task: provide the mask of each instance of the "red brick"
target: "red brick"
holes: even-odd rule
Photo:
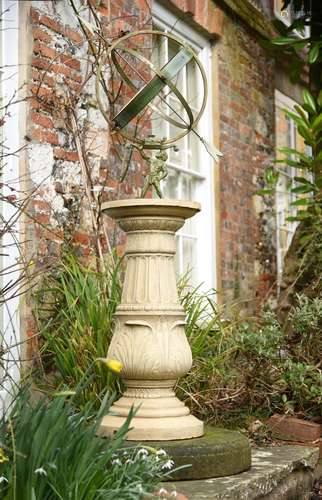
[[[47,73],[46,71],[39,72],[38,70],[34,69],[32,71],[32,79],[42,83],[43,82],[47,85],[51,87],[55,86],[55,82],[54,78],[50,77]]]
[[[53,60],[57,58],[58,55],[56,51],[53,49],[42,43],[38,42],[37,41],[34,45],[33,52],[36,54],[40,54],[45,57]]]
[[[86,246],[90,243],[90,238],[88,234],[86,233],[79,232],[75,232],[74,235],[73,239],[75,243],[77,243]]]
[[[29,106],[33,109],[39,109],[43,107],[39,100],[37,98],[33,97],[30,99],[29,100]]]
[[[61,34],[65,33],[64,32],[62,25],[58,22],[51,18],[46,15],[42,15],[40,18],[40,24],[42,24],[46,26],[57,33]]]
[[[72,74],[71,69],[61,64],[53,64],[51,67],[51,72],[52,70],[55,74],[56,73],[62,74],[66,76],[71,77]]]
[[[77,161],[79,160],[78,153],[75,151],[68,151],[61,148],[55,148],[53,153],[55,158],[59,159],[63,159],[69,161]]]
[[[51,42],[52,38],[49,34],[40,28],[33,28],[32,32],[33,36],[34,39],[39,40],[44,42],[49,43]]]
[[[71,79],[66,79],[65,81],[68,87],[72,90],[78,93],[81,91],[82,87],[83,86],[78,83],[77,83]]]
[[[65,36],[69,38],[71,40],[76,43],[81,43],[83,40],[83,38],[80,33],[77,32],[73,30],[69,27],[67,26],[65,29]]]
[[[66,65],[74,69],[79,70],[80,68],[80,61],[70,56],[65,54],[61,54],[60,57],[60,61]]]
[[[83,79],[81,78],[83,77],[78,74],[74,72],[72,72],[70,76],[70,78],[79,83],[82,83]]]
[[[36,141],[43,143],[49,143],[54,145],[58,145],[59,142],[57,133],[53,132],[46,131],[39,128],[35,128],[33,127],[30,132],[31,137]]]
[[[267,422],[268,427],[270,428],[274,437],[288,441],[311,442],[319,440],[321,435],[322,425],[293,417],[275,414]]]
[[[32,201],[33,208],[38,212],[47,212],[50,210],[50,206],[49,203],[43,200],[39,200],[37,199]]]
[[[39,224],[49,224],[50,218],[49,214],[39,213],[35,216],[35,222]]]
[[[52,119],[45,115],[38,113],[33,112],[32,114],[31,112],[31,119],[34,124],[39,125],[46,128],[51,128],[53,127],[53,123]]]
[[[30,89],[31,93],[40,97],[43,97],[52,96],[52,89],[47,88],[42,85],[36,84],[32,85],[31,84]]]
[[[34,57],[32,60],[32,66],[37,68],[39,69],[43,69],[45,70],[50,68],[51,69],[50,63],[48,60],[44,59],[41,57]]]

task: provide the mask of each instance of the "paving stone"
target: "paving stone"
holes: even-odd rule
[[[189,500],[245,500],[261,499],[270,500],[309,500],[313,482],[313,473],[318,461],[319,455],[319,448],[285,445],[287,446],[260,448],[254,449],[252,453],[252,467],[247,471],[234,476],[194,481],[181,481],[177,483],[171,483],[181,492],[187,496]],[[167,488],[167,482],[164,487]]]

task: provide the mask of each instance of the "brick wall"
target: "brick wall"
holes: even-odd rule
[[[133,155],[129,172],[124,182],[120,184],[121,171],[124,167],[118,156],[124,152],[114,145],[107,124],[97,107],[95,92],[95,77],[91,76],[91,66],[87,43],[68,2],[33,1],[27,21],[30,28],[30,64],[28,77],[27,126],[26,132],[27,150],[27,181],[30,198],[25,224],[26,258],[32,261],[36,272],[53,267],[61,253],[62,245],[67,242],[72,244],[79,257],[88,260],[96,252],[99,244],[104,254],[110,245],[122,254],[125,242],[124,235],[115,229],[113,221],[104,216],[98,232],[93,227],[93,204],[97,206],[108,199],[137,197],[148,169],[137,154]],[[109,2],[100,1],[96,11],[100,17],[106,35],[111,40],[122,35],[123,32],[149,26],[150,15],[145,0],[117,1]],[[75,134],[67,108],[73,110],[79,130],[83,156],[86,160],[86,167],[90,173],[90,185],[86,179],[75,141]],[[27,337],[32,338],[35,331],[29,296],[22,319]],[[34,349],[34,339],[29,345],[29,355]]]
[[[29,209],[31,218],[27,219],[27,254],[40,267],[59,256],[63,239],[71,241],[79,255],[86,258],[95,251],[95,241],[92,224],[90,200],[86,193],[86,184],[69,121],[62,111],[65,98],[75,110],[78,125],[82,131],[81,137],[91,174],[93,192],[101,191],[101,200],[137,196],[147,171],[138,155],[134,153],[128,176],[122,186],[118,183],[122,166],[105,122],[95,103],[94,79],[85,77],[90,73],[89,57],[83,35],[67,2],[33,1],[28,21],[31,26],[32,37],[30,77],[30,96],[27,129],[29,181],[33,194]],[[219,99],[220,147],[224,155],[220,165],[220,196],[221,214],[220,241],[221,249],[220,262],[224,300],[250,300],[265,293],[271,284],[275,266],[271,241],[272,230],[263,205],[253,195],[273,154],[274,136],[274,67],[261,48],[255,35],[238,17],[216,6],[212,1],[173,0],[169,5],[210,38],[217,38],[219,58]],[[127,31],[151,25],[150,13],[145,0],[101,0],[96,7],[107,35],[112,39]],[[123,251],[125,241],[122,233],[115,233],[113,223],[105,217],[104,228],[98,238],[104,252],[107,248],[106,234],[111,245]],[[29,334],[33,334],[30,313],[26,319]]]
[[[226,300],[250,301],[256,297],[263,298],[275,279],[275,253],[272,244],[272,227],[263,202],[253,195],[258,188],[265,169],[270,163],[274,154],[274,65],[260,46],[256,35],[249,30],[240,19],[225,14],[222,27],[223,36],[218,42],[219,70],[220,147],[224,155],[220,165],[221,243],[221,270],[223,293]]]

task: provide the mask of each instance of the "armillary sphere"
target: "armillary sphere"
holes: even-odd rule
[[[118,90],[113,97],[116,110],[112,114],[104,107],[101,95],[101,87],[103,82],[108,88],[103,71],[106,66],[106,60],[102,58],[97,73],[96,89],[98,104],[105,118],[114,130],[122,136],[129,143],[143,149],[166,149],[172,146],[197,126],[205,107],[207,98],[207,81],[205,72],[201,63],[192,48],[171,34],[165,32],[152,30],[143,30],[130,33],[115,41],[110,47],[108,53],[108,58],[113,70],[117,72]],[[190,104],[187,99],[179,89],[177,83],[180,79],[180,74],[190,63],[199,71],[203,89],[202,94],[198,96],[198,106]],[[164,119],[168,124],[168,130],[175,131],[171,138],[168,133],[163,137],[155,135],[155,129],[152,125],[153,120],[160,124]],[[166,57],[160,67],[160,58],[155,53],[171,45],[172,49],[171,54]]]

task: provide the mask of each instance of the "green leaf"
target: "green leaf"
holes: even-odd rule
[[[321,124],[322,126],[322,113],[318,115],[314,120],[312,124],[312,128],[315,129],[317,129]]]
[[[308,218],[312,217],[312,214],[306,210],[298,210],[297,213],[297,217],[301,219]]]
[[[279,45],[283,46],[284,45],[288,45],[292,44],[297,41],[299,40],[294,37],[278,37],[274,39],[273,39],[271,43],[275,45]]]
[[[304,41],[302,41],[300,42],[295,45],[294,44],[294,48],[298,54],[299,53],[307,46],[307,43]]]
[[[315,187],[309,186],[302,185],[304,186],[299,186],[291,189],[292,194],[293,193],[304,194],[314,191],[315,191]]]
[[[287,158],[279,160],[274,160],[274,163],[277,163],[286,164],[293,167],[297,168],[299,164],[297,161],[291,160]]]
[[[302,126],[303,125],[299,125],[298,127],[298,131],[303,138],[304,138],[307,143],[311,145],[313,142],[314,144],[314,140],[311,136],[307,128]]]
[[[278,151],[284,154],[289,155],[294,155],[299,157],[302,161],[307,162],[311,160],[305,155],[306,154],[300,152],[295,149],[286,147],[280,147],[282,148],[278,148]]]
[[[277,179],[278,181],[279,174],[274,168],[270,167],[268,167],[265,172],[265,179],[268,184],[272,185],[276,185]]]
[[[309,64],[314,64],[317,60],[319,56],[319,52],[320,48],[318,43],[314,43],[314,45],[311,41],[311,48],[309,52],[308,59]]]
[[[292,202],[291,205],[294,206],[305,206],[314,204],[314,200],[313,200],[310,198],[302,198]]]
[[[317,109],[316,106],[316,102],[314,98],[308,89],[304,89],[302,94],[304,103],[310,108],[313,113],[315,113]]]
[[[297,182],[314,187],[312,183],[306,178],[304,177],[300,177],[296,176],[295,175],[294,180]]]
[[[307,116],[305,112],[302,108],[302,107],[298,105],[294,105],[294,109],[296,110],[298,114],[300,114],[302,118],[308,127],[310,126],[310,124]]]
[[[293,119],[293,120],[297,125],[302,126],[308,128],[307,121],[307,119],[304,120],[302,117],[289,110],[285,108],[283,110],[289,117]]]
[[[318,176],[315,180],[316,187],[317,186],[320,190],[322,187],[322,176]]]
[[[317,99],[318,105],[322,107],[322,88],[320,91]]]
[[[301,219],[297,217],[293,216],[288,216],[290,217],[286,217],[286,220],[290,222],[297,222],[301,221]]]
[[[260,189],[255,192],[255,194],[256,194],[260,196],[271,195],[275,192],[274,191],[273,189]]]

